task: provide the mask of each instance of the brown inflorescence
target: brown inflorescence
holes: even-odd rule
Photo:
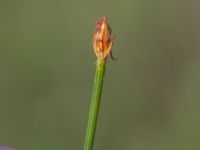
[[[98,19],[96,23],[96,27],[93,38],[93,46],[95,53],[97,57],[97,58],[106,59],[109,54],[110,54],[112,46],[114,40],[115,39],[111,37],[111,28],[108,23],[108,19],[106,17],[102,17]]]

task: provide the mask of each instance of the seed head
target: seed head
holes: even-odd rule
[[[97,57],[97,58],[106,59],[109,54],[110,54],[114,38],[111,38],[111,28],[108,23],[108,21],[106,17],[102,17],[98,19],[96,23],[96,27],[93,38],[93,45],[94,51]]]

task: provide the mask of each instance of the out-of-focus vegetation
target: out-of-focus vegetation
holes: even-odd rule
[[[117,61],[108,60],[108,63],[103,94],[95,144],[95,150],[179,150],[200,149],[199,139],[200,135],[200,91],[200,21],[199,17],[200,11],[200,1],[192,0],[155,0],[151,1],[145,0],[125,0],[121,1],[111,0],[94,1],[62,0],[53,1],[41,0],[0,0],[0,143],[10,145],[20,150],[57,150],[61,149],[72,150],[80,150],[83,146],[95,67],[95,57],[91,44],[92,36],[96,20],[101,16],[106,15],[110,21],[116,40],[112,51]]]

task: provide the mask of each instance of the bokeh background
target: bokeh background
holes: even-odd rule
[[[81,150],[83,146],[88,115],[95,68],[95,57],[91,43],[96,20],[103,15],[107,16],[113,29],[113,34],[117,37],[113,49],[113,53],[117,61],[108,60],[107,70],[106,74],[99,119],[94,149],[99,150],[179,150],[200,149],[200,53],[200,1],[194,0],[113,0],[107,1],[85,0],[0,0],[0,144],[6,144],[21,150]]]

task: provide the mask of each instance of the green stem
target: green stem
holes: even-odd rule
[[[103,83],[103,79],[105,71],[106,60],[104,59],[98,59],[97,62],[95,77],[93,90],[91,102],[89,114],[89,116],[87,128],[85,142],[84,146],[84,150],[91,150],[93,149],[93,145],[94,141],[95,133],[97,122],[98,115],[100,104],[101,95],[102,91]]]

